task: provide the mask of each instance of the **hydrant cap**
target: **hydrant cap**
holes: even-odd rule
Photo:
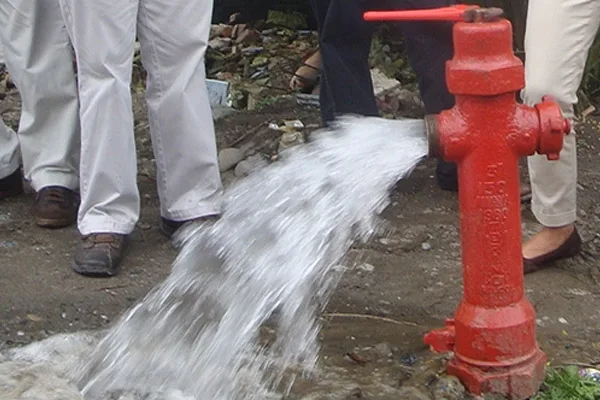
[[[453,32],[455,51],[453,59],[447,63],[447,81],[450,92],[454,94],[475,95],[495,95],[519,91],[524,87],[524,72],[523,63],[513,54],[512,27],[508,20],[502,19],[494,22],[478,23],[456,23]]]

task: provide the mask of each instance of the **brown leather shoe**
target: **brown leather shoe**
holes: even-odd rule
[[[78,195],[73,191],[63,187],[55,186],[43,187],[37,194],[33,208],[33,214],[35,222],[38,226],[48,228],[60,228],[72,225],[76,221],[79,202]]]
[[[210,216],[202,217],[194,219],[182,221],[175,221],[171,220],[161,217],[159,228],[162,234],[169,238],[170,238],[180,229],[187,224],[198,223],[216,220],[220,217],[217,215],[212,215]]]
[[[118,274],[126,246],[126,236],[124,235],[109,233],[99,233],[86,236],[82,236],[80,246],[76,249],[72,266],[73,270],[78,273],[87,276],[105,277],[109,276],[113,276]]]
[[[20,169],[18,169],[10,175],[4,178],[0,179],[0,199],[2,199],[18,195],[23,193],[23,187],[22,174]]]
[[[531,259],[523,258],[524,272],[526,274],[535,272],[548,266],[554,262],[563,259],[573,257],[580,253],[582,244],[581,238],[576,228],[575,228],[573,232],[561,246],[554,250],[547,253]]]

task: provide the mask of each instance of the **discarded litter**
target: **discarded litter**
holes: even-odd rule
[[[417,359],[417,357],[413,354],[408,353],[403,355],[400,358],[400,362],[405,365],[408,366],[412,366],[416,363]]]
[[[302,106],[319,107],[320,103],[319,102],[319,95],[308,94],[304,94],[298,93],[300,94],[296,94],[296,100],[297,104]]]
[[[212,79],[206,79],[206,82],[209,95],[209,101],[211,106],[224,105],[228,105],[227,100],[229,87],[229,83],[225,81],[216,80]]]
[[[282,120],[284,121],[273,122],[269,124],[269,128],[273,130],[280,131],[286,131],[299,130],[304,128],[304,124],[299,120]]]
[[[600,383],[600,370],[593,368],[584,368],[580,369],[579,374],[581,377],[590,379],[596,382]]]

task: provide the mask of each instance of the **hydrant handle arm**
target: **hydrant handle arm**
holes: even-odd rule
[[[364,13],[364,19],[367,21],[449,21],[456,22],[461,21],[470,22],[489,21],[497,19],[503,15],[503,11],[498,8],[480,8],[474,5],[458,5],[454,6],[431,9],[393,11],[369,11]]]

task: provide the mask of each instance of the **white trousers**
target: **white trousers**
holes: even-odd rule
[[[220,213],[222,189],[218,166],[215,135],[205,78],[205,58],[212,14],[212,0],[60,0],[65,20],[77,57],[81,108],[80,113],[82,127],[81,192],[82,199],[77,226],[83,235],[104,232],[127,234],[133,230],[139,217],[140,199],[136,183],[137,169],[130,86],[135,39],[137,34],[141,44],[142,61],[148,75],[146,92],[150,129],[157,168],[157,182],[162,217],[179,221]]]
[[[529,0],[525,45],[526,58],[525,65],[526,86],[523,95],[524,102],[530,105],[540,101],[542,96],[547,94],[555,97],[559,103],[565,116],[569,118],[573,118],[573,107],[577,102],[577,91],[582,79],[588,53],[600,24],[600,0]],[[576,136],[574,131],[565,138],[559,161],[548,161],[544,155],[530,156],[528,162],[532,192],[532,211],[541,224],[548,227],[561,227],[575,222],[577,216],[576,209],[577,174]]]
[[[36,191],[44,187],[57,185],[73,189],[78,188],[79,138],[79,123],[77,90],[72,53],[60,10],[58,0],[0,0],[0,34],[6,66],[21,95],[22,107],[18,136],[4,125],[0,123],[0,178],[6,177],[16,170],[19,164],[18,149],[20,144],[25,176]]]

